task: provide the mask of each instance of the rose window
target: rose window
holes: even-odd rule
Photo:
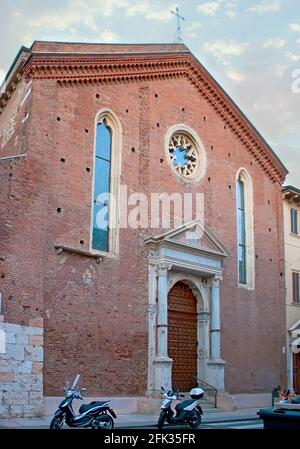
[[[199,153],[197,148],[193,141],[186,135],[182,133],[174,133],[169,142],[169,154],[171,162],[174,168],[179,175],[186,178],[192,178],[197,175],[199,162]]]

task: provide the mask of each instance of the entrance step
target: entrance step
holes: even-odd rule
[[[98,401],[111,400],[110,404],[117,414],[136,414],[134,413],[143,414],[159,414],[160,410],[160,406],[163,398],[157,399],[146,397],[119,397],[113,396],[109,397],[84,397],[84,403],[88,403],[92,401]],[[62,397],[44,397],[44,412],[45,416],[49,416],[53,415],[62,399]],[[213,404],[203,400],[200,403],[204,411],[217,411]],[[82,401],[76,401],[73,403],[75,411],[82,405]],[[182,400],[190,399],[189,394],[186,394]]]

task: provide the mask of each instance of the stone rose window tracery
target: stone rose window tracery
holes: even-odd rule
[[[194,179],[199,174],[200,156],[199,151],[193,139],[185,133],[181,132],[175,132],[171,137],[169,141],[169,155],[171,163],[174,169],[179,176],[183,178],[190,179]]]

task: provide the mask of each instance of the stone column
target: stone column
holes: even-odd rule
[[[220,288],[219,286],[220,278],[216,276],[211,280],[211,360],[220,360]]]
[[[211,280],[211,331],[210,335],[211,359],[207,364],[208,372],[208,382],[217,389],[219,393],[224,391],[224,368],[225,362],[221,359],[220,354],[221,341],[220,340],[221,335],[220,330],[220,286],[219,286],[221,278],[219,276],[215,276]]]
[[[164,262],[160,262],[156,265],[157,279],[157,298],[158,302],[157,307],[157,349],[156,356],[154,360],[154,365],[155,377],[154,382],[156,391],[159,391],[161,386],[167,389],[171,388],[171,372],[172,360],[168,356],[168,272],[171,268],[171,264]]]
[[[209,331],[210,313],[202,311],[198,315],[198,374],[198,378],[204,381],[207,381],[207,372],[206,365],[209,358],[209,348],[210,344],[209,339]]]
[[[168,270],[172,267],[168,264],[164,263],[160,263],[157,267],[158,285],[158,306],[157,327],[158,337],[157,346],[157,355],[160,357],[168,357]]]

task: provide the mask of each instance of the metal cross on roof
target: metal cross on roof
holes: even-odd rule
[[[176,42],[182,42],[181,33],[181,24],[180,20],[184,20],[186,19],[179,14],[179,9],[180,8],[176,7],[176,12],[175,12],[171,10],[171,13],[175,15],[177,19],[177,28],[175,38]]]

